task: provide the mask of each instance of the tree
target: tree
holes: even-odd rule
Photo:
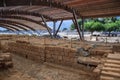
[[[76,29],[74,24],[71,24],[70,30],[72,30]],[[80,18],[77,22],[78,22],[79,26],[81,26],[82,22]]]
[[[91,36],[90,39],[92,39],[93,32],[96,31],[101,31],[105,30],[104,25],[102,23],[93,21],[88,21],[90,22],[86,22],[85,25],[85,29],[91,32]],[[97,40],[97,35],[96,38]]]
[[[120,20],[118,20],[114,23],[116,23],[118,28],[115,30],[120,31]]]
[[[74,30],[75,28],[74,24],[71,24],[70,30]]]
[[[115,30],[120,31],[120,20],[115,17],[110,17],[108,18],[96,18],[86,19],[84,25],[85,28],[84,29],[91,32],[92,35],[94,31],[105,31],[103,30],[109,31],[109,36],[111,31],[117,31]],[[71,30],[74,30],[75,28],[74,24],[71,25]],[[80,27],[81,25],[81,20],[78,20],[78,23]]]
[[[107,23],[103,26],[105,26],[105,30],[109,32],[108,37],[109,35],[110,37],[111,31],[115,31],[119,28],[116,23],[112,22],[111,23]]]
[[[86,22],[85,25],[85,30],[87,30],[91,32],[91,34],[95,31],[101,31],[105,30],[104,25],[102,23],[93,21],[88,21],[90,22]]]
[[[94,21],[88,21],[90,22],[86,22],[84,25],[86,31],[87,30],[91,32],[92,35],[94,31],[94,29],[92,27],[94,23]]]
[[[69,30],[67,28],[63,28],[62,32],[63,31]]]
[[[104,31],[105,29],[104,25],[102,23],[98,22],[94,22],[92,26],[92,29],[95,31]]]

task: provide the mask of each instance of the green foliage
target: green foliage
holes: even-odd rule
[[[120,31],[120,20],[118,20],[114,23],[116,23],[118,27],[117,30],[118,31]]]
[[[70,28],[72,30],[76,29],[75,28],[74,24],[72,24]]]
[[[71,24],[70,30],[72,30],[76,29],[74,24]],[[79,26],[81,26],[81,19],[79,19],[78,22]]]
[[[62,32],[63,31],[69,30],[67,28],[63,28]]]
[[[105,28],[103,24],[99,22],[94,22],[92,26],[93,30],[96,31],[104,31],[105,29]]]
[[[88,21],[90,22],[86,22],[85,25],[85,30],[87,30],[91,32],[97,31],[101,31],[105,30],[105,29],[102,23],[93,21]]]
[[[107,31],[111,32],[112,31],[117,31],[115,30],[120,31],[120,20],[115,17],[110,17],[108,18],[98,18],[86,19],[84,25],[84,29],[91,32],[98,31]],[[74,30],[75,28],[74,24],[71,25],[71,30]],[[81,20],[78,20],[78,23],[81,27]]]
[[[94,23],[94,21],[91,21],[87,22],[84,24],[85,28],[85,30],[87,30],[91,32],[93,32],[95,30],[91,27]]]
[[[113,22],[109,23],[106,23],[105,25],[106,31],[112,32],[110,31],[116,31],[118,28],[119,30],[119,28],[118,24],[117,24]]]

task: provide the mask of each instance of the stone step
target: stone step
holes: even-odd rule
[[[120,61],[118,60],[107,59],[106,62],[106,63],[110,63],[119,64],[120,66]]]
[[[116,72],[120,73],[120,68],[115,68],[107,67],[103,67],[102,70],[105,71],[109,71]]]
[[[106,75],[107,76],[120,78],[120,73],[108,71],[103,71],[102,70],[101,75]]]
[[[100,80],[120,80],[120,78],[118,78],[107,76],[102,76],[104,75],[100,76]]]
[[[109,54],[107,57],[108,59],[119,60],[120,60],[120,54]]]
[[[120,68],[120,65],[111,63],[105,63],[104,66],[107,67],[119,68]]]
[[[89,57],[81,57],[79,56],[77,60],[78,60],[78,62],[86,64],[94,65],[98,66],[96,65],[100,64],[100,60],[95,58],[94,59]]]

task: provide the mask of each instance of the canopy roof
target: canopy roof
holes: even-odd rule
[[[46,24],[42,24],[43,21],[54,21],[60,20],[73,19],[73,11],[74,13],[74,10],[78,17],[83,18],[99,17],[112,16],[119,16],[120,14],[120,0],[0,0],[0,18],[5,19],[11,19],[17,22],[20,22],[21,24],[21,20],[25,20],[34,23],[34,26],[30,26],[32,28],[36,29],[35,23],[37,26],[38,24],[43,26],[39,26],[40,29],[43,29],[48,26],[44,25]],[[27,25],[29,26],[30,25],[26,24]],[[25,21],[24,23],[26,23]],[[43,19],[44,17],[44,20]]]
[[[120,0],[56,0],[54,1],[58,1],[64,4],[64,5],[68,5],[67,6],[72,8],[76,10],[79,16],[86,18],[87,17],[101,17],[112,16],[116,16],[120,15]]]
[[[66,18],[67,15],[65,14],[69,14],[66,12],[68,11],[70,12],[72,12],[73,9],[77,11],[78,16],[85,17],[94,17],[109,16],[115,16],[120,15],[120,0],[1,0],[0,4],[1,4],[0,6],[16,6],[20,5],[19,7],[14,7],[11,9],[21,9],[27,11],[38,12],[45,11],[41,13],[46,14],[47,14],[47,15],[51,17],[56,16],[57,19],[58,17],[59,16],[64,16],[61,18]],[[21,5],[27,5],[26,6],[25,8],[21,7]],[[38,5],[36,6],[31,6],[33,5]],[[62,8],[60,9],[58,9],[56,8]],[[50,14],[48,15],[48,12]],[[63,9],[65,9],[63,10],[60,10]],[[64,10],[67,10],[67,11],[65,11]]]

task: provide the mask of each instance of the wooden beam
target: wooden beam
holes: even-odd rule
[[[46,28],[46,26],[42,24],[38,21],[36,21],[32,19],[21,16],[15,16],[3,15],[4,16],[0,16],[2,18],[3,18],[16,19],[29,21],[33,23],[35,23],[42,26],[42,27]]]
[[[44,24],[46,27],[51,37],[52,39],[53,37],[50,30],[49,29],[45,20],[43,16],[41,16],[42,20],[43,20]]]
[[[14,31],[17,29],[11,28],[9,27],[11,26],[0,24],[0,26],[9,30]]]
[[[119,1],[105,0],[91,0],[93,1],[89,0],[76,0],[78,1],[72,0],[76,2],[72,2],[71,0],[71,3],[66,3],[66,5],[68,5],[72,7],[77,8],[78,6],[81,7],[86,6],[90,6],[88,7],[93,6],[100,5],[110,3],[119,2]]]
[[[84,18],[82,18],[82,37],[84,41]]]
[[[38,13],[30,12],[23,11],[15,10],[0,10],[1,16],[2,14],[5,15],[10,14],[8,15],[16,14],[27,15],[31,15],[39,17],[44,16],[44,18],[51,20],[54,20],[52,18],[46,15]]]
[[[81,37],[80,29],[79,25],[77,21],[77,17],[75,11],[73,10],[74,23],[76,24],[73,24],[77,26],[75,26],[79,35],[80,39],[81,41],[82,39],[82,35]]]
[[[97,4],[93,5],[87,6],[89,5],[82,6],[78,6],[74,9],[76,9],[81,12],[86,12],[93,11],[94,12],[96,10],[102,11],[103,9],[107,9],[105,10],[109,9],[116,8],[120,7],[119,3],[120,5],[120,2],[113,2],[115,3],[111,2],[110,3],[106,3],[95,5]]]
[[[17,31],[22,31],[16,28],[11,25],[6,24],[2,23],[0,23],[0,27],[1,26],[8,29],[9,30],[14,31],[12,32]],[[20,33],[25,34],[23,32]]]
[[[13,25],[18,27],[27,31],[29,29],[34,30],[32,31],[36,30],[26,25],[15,21],[9,20],[5,19],[7,20],[0,20],[0,23],[5,23]],[[20,27],[20,25],[21,25],[21,26]],[[23,27],[22,28],[22,26],[23,26]],[[28,28],[28,29],[27,30],[27,28]]]
[[[119,16],[120,14],[120,8],[114,8],[112,9],[108,10],[110,9],[106,10],[106,9],[101,11],[97,10],[93,12],[88,12],[80,13],[84,16],[82,17],[99,17],[112,16]]]

